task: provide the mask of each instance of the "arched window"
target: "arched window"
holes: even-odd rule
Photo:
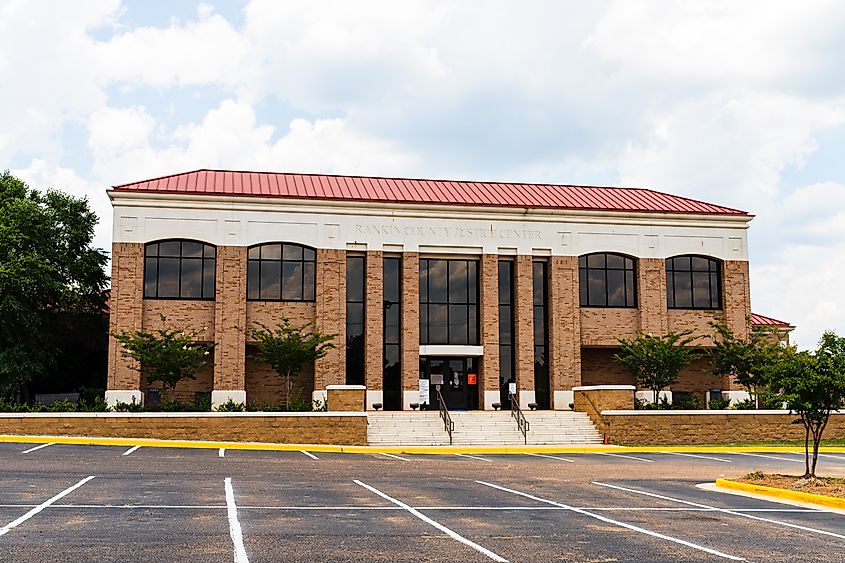
[[[147,244],[145,250],[144,297],[150,299],[178,299],[215,300],[216,247],[212,245],[190,240],[167,240]]]
[[[312,248],[290,243],[270,243],[253,246],[248,249],[247,292],[247,300],[294,301],[315,301],[316,265],[316,251]]]
[[[667,297],[668,307],[678,309],[721,309],[721,262],[716,259],[704,256],[686,255],[666,259]]]
[[[580,305],[584,307],[628,307],[632,308],[637,306],[635,259],[620,254],[608,253],[595,253],[579,257],[579,271]]]

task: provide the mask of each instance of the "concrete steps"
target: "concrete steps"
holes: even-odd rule
[[[449,445],[449,440],[438,412],[372,412],[368,413],[368,444],[373,445],[421,445]],[[567,411],[535,411],[524,413],[529,425],[527,440],[528,445],[550,445],[601,444],[602,438],[586,414]],[[478,445],[497,446],[522,445],[526,442],[509,411],[459,411],[450,413],[455,426],[453,437],[453,445]]]

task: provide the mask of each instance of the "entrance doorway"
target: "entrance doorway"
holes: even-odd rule
[[[442,375],[443,381],[441,392],[447,408],[451,410],[473,410],[478,409],[478,359],[473,357],[420,357],[421,379],[429,379],[432,374]],[[430,390],[430,409],[439,409],[438,397],[433,385]]]

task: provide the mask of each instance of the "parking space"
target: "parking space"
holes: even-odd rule
[[[726,475],[740,475],[755,468],[779,472],[801,471],[802,458],[796,454],[664,453],[469,455],[357,454],[286,451],[217,450],[115,446],[52,445],[23,454],[39,444],[0,444],[5,475],[0,484],[0,553],[9,561],[65,561],[69,559],[108,561],[357,561],[641,561],[713,561],[718,560],[819,561],[845,551],[845,515],[705,490],[696,485]],[[822,460],[822,471],[845,475],[845,458],[832,454]]]

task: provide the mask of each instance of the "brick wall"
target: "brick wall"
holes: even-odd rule
[[[327,390],[327,405],[328,411],[335,412],[363,412],[365,409],[365,386],[345,386],[329,386]]]
[[[665,259],[637,259],[637,301],[640,318],[640,330],[646,334],[657,335],[665,334],[668,330],[667,313],[667,301],[665,267]]]
[[[245,387],[247,404],[254,405],[267,405],[278,406],[286,404],[286,388],[284,380],[269,366],[258,361],[255,356],[255,349],[251,346],[247,346],[245,376]],[[301,372],[291,380],[298,390],[301,399],[310,402],[314,388],[314,366],[312,362],[302,368]]]
[[[498,302],[498,254],[485,254],[481,256],[480,269],[480,310],[481,344],[484,348],[485,353],[481,363],[481,370],[479,376],[479,404],[484,409],[484,391],[499,391],[499,325]]]
[[[581,384],[581,347],[579,343],[584,332],[581,326],[578,281],[579,277],[578,266],[578,257],[568,256],[552,256],[549,262],[549,318],[548,325],[549,329],[550,383],[551,390],[567,390]]]
[[[402,389],[408,391],[418,389],[419,369],[420,323],[419,294],[419,254],[415,252],[404,252],[402,262],[403,275],[402,283]]]
[[[0,434],[137,438],[176,440],[229,441],[270,443],[367,445],[367,417],[353,414],[289,414],[257,415],[250,413],[209,413],[202,415],[184,413],[169,413],[162,415],[151,413],[126,414],[122,413],[73,413],[59,416],[50,414],[0,415]]]
[[[633,308],[580,308],[581,336],[580,340],[583,346],[617,346],[619,338],[629,339],[634,338],[639,327],[642,312]]]
[[[215,351],[214,390],[245,390],[245,331],[247,327],[246,310],[246,286],[247,252],[246,247],[226,246],[218,246],[217,251],[216,272],[215,327]]]
[[[196,398],[195,393],[210,393],[213,389],[213,374],[214,358],[211,356],[208,363],[205,368],[198,373],[195,380],[185,380],[178,383],[176,387],[174,395],[169,395],[165,392],[162,383],[158,382],[149,383],[145,377],[141,377],[140,388],[145,394],[149,388],[156,388],[161,390],[161,401],[167,401],[174,400],[186,403],[194,403]]]
[[[317,249],[316,300],[316,322],[323,332],[337,335],[334,341],[335,348],[328,351],[327,355],[316,362],[314,388],[325,389],[326,385],[345,383],[345,331],[346,287],[345,283],[346,261],[346,250]]]
[[[110,332],[118,332],[124,330],[138,330],[142,329],[143,298],[144,245],[133,243],[113,243],[112,248],[112,284],[110,300]],[[141,378],[139,372],[134,369],[136,363],[122,356],[121,346],[113,337],[109,336],[108,371],[108,388],[119,390],[139,389]]]
[[[791,424],[797,417],[788,413],[768,414],[772,411],[757,413],[747,411],[738,412],[724,411],[694,411],[690,414],[685,411],[641,412],[635,413],[601,413],[612,443],[624,445],[651,445],[722,444],[741,442],[795,440],[803,440],[804,432],[802,424]],[[832,416],[824,435],[825,438],[845,438],[845,413]]]
[[[367,253],[366,260],[365,285],[365,383],[368,389],[382,389],[383,385],[384,366],[383,353],[383,335],[384,331],[383,319],[384,311],[383,262],[384,254],[379,251],[372,251]]]

